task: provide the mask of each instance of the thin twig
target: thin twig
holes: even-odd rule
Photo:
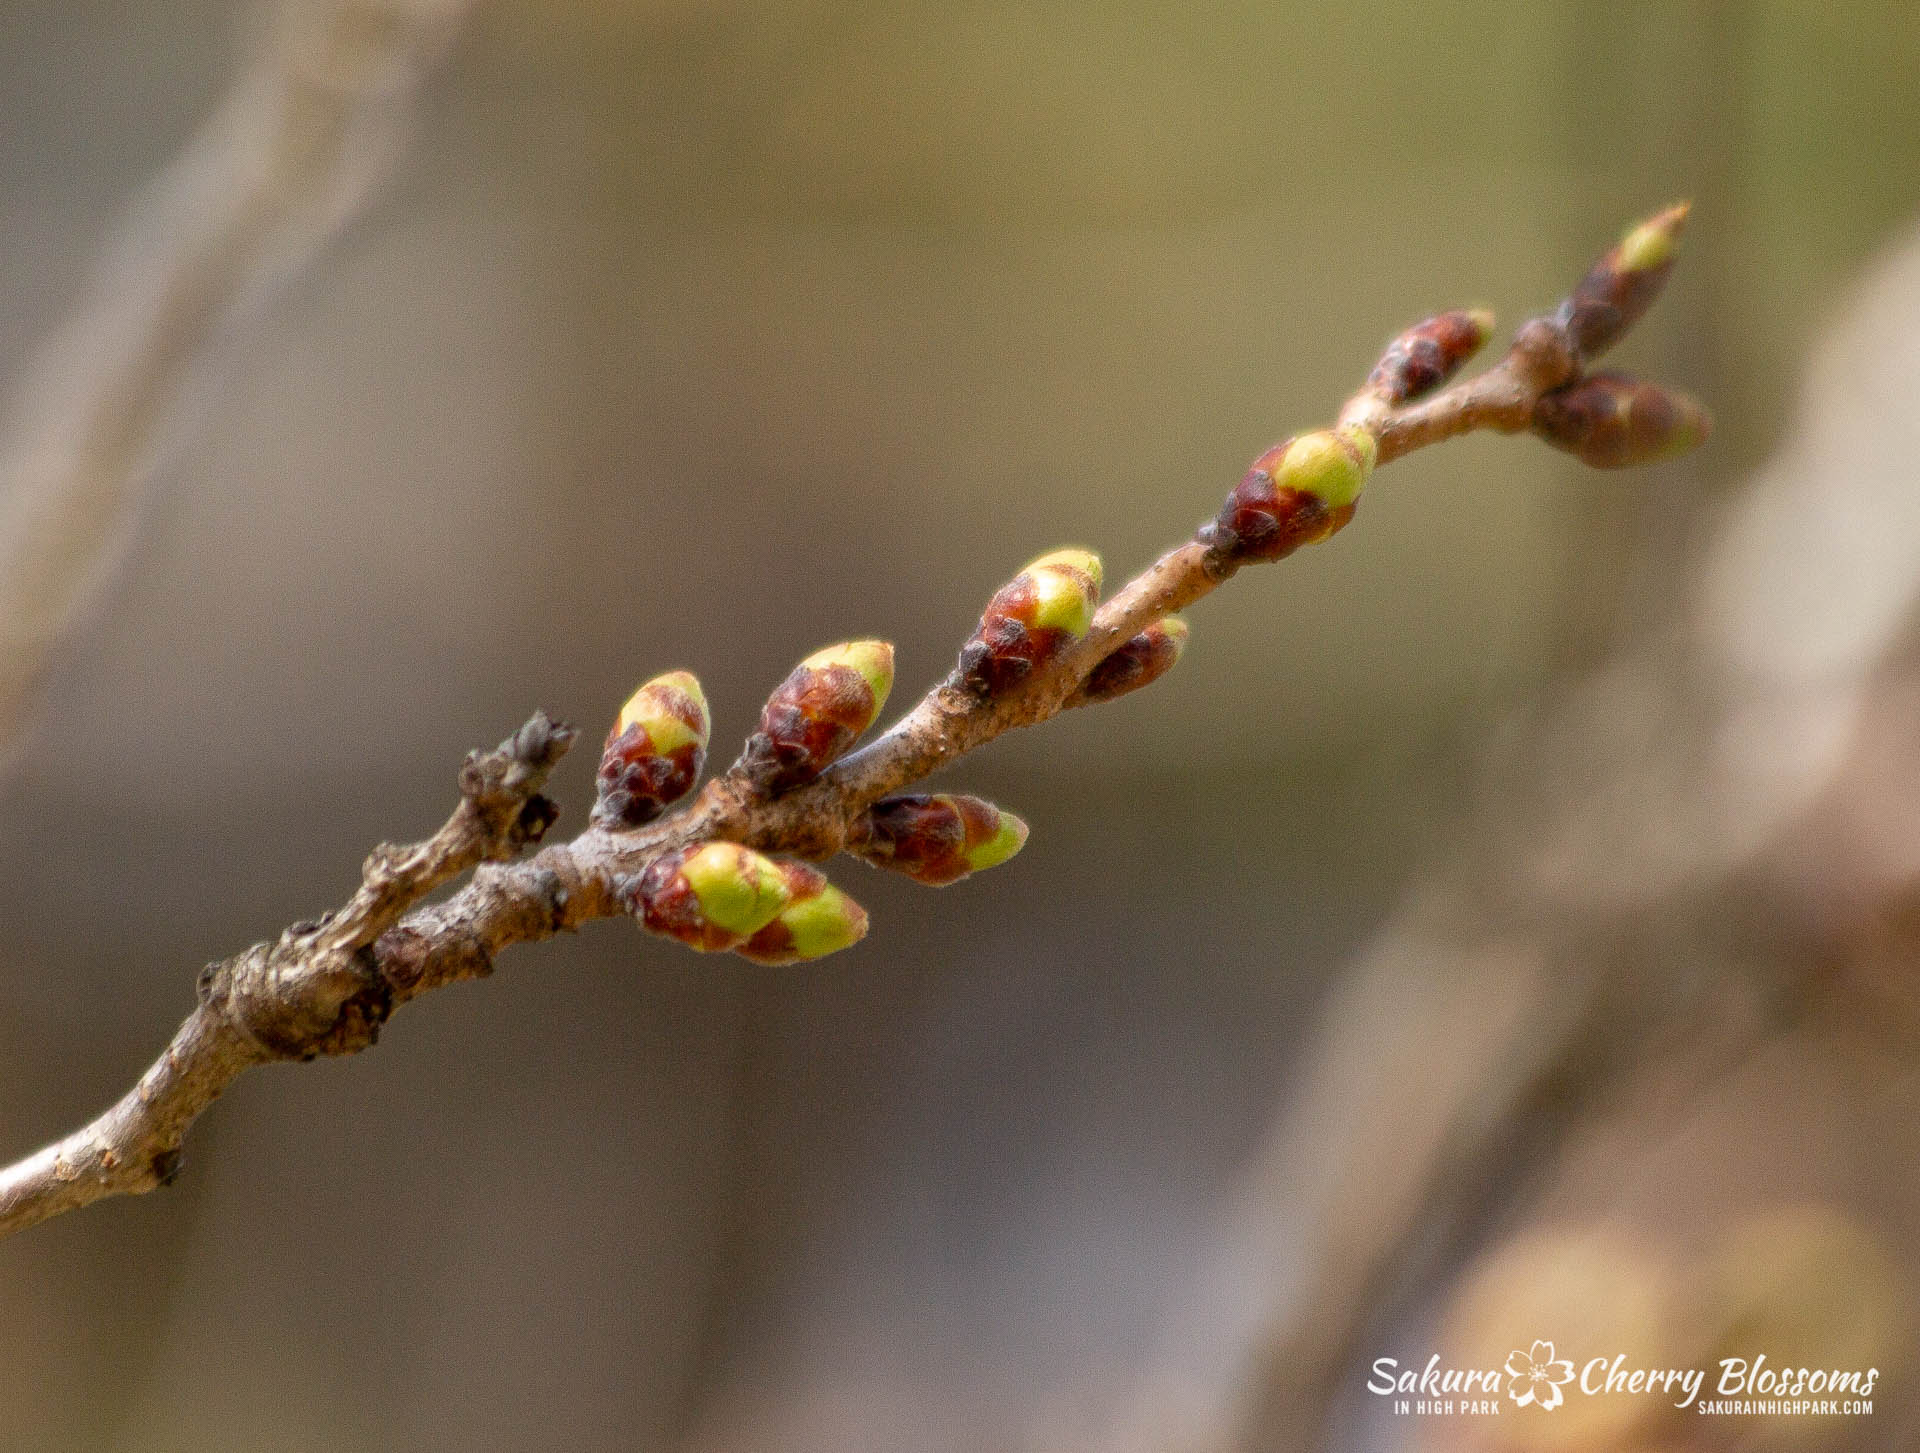
[[[93,1123],[0,1172],[0,1236],[106,1196],[149,1191],[173,1178],[186,1129],[242,1071],[256,1064],[345,1052],[371,1045],[392,1005],[389,994],[367,947],[426,894],[477,863],[511,856],[551,824],[555,808],[538,790],[573,738],[573,732],[539,714],[494,752],[472,755],[461,772],[462,800],[446,824],[430,839],[405,850],[382,844],[366,859],[361,889],[340,912],[290,927],[275,945],[260,944],[201,973],[200,1002],[133,1090]]]

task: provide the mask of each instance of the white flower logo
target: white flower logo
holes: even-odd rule
[[[1555,1358],[1555,1345],[1550,1341],[1535,1341],[1529,1351],[1514,1350],[1504,1366],[1510,1381],[1507,1395],[1520,1407],[1535,1402],[1543,1410],[1551,1411],[1565,1401],[1560,1387],[1572,1381],[1574,1374],[1571,1360]]]

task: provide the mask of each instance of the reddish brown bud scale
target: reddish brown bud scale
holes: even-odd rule
[[[1022,820],[976,797],[952,794],[901,794],[881,799],[857,822],[846,849],[876,866],[892,869],[928,886],[944,886],[1005,861],[1021,849],[1029,832]]]
[[[956,803],[963,800],[946,795],[903,794],[880,799],[856,824],[848,839],[848,850],[876,865],[899,871],[923,883],[943,885],[965,875],[966,865],[960,855],[966,839],[966,823]]]
[[[1279,489],[1265,469],[1256,464],[1230,494],[1215,522],[1209,527],[1207,543],[1222,545],[1230,558],[1242,561],[1271,561],[1281,559],[1303,546],[1321,541],[1345,525],[1354,514],[1354,503],[1332,512],[1317,497],[1295,489]]]
[[[668,852],[652,862],[639,874],[616,885],[617,901],[649,930],[676,939],[703,953],[737,947],[769,923],[790,900],[782,865],[738,844],[710,842]]]
[[[996,593],[985,612],[973,638],[961,649],[960,669],[966,684],[989,696],[1001,694],[1029,676],[1034,669],[1056,656],[1069,639],[1058,629],[1033,628],[1021,618],[1031,614],[1035,596],[1031,584],[1023,576]]]
[[[1362,429],[1320,430],[1283,441],[1258,458],[1227,499],[1215,521],[1201,531],[1201,542],[1236,562],[1279,560],[1302,546],[1323,540],[1349,523],[1376,456],[1375,440]]]
[[[1368,389],[1389,404],[1399,405],[1418,399],[1443,384],[1486,343],[1494,324],[1493,314],[1484,310],[1452,310],[1428,319],[1402,333],[1390,343],[1368,378]]]
[[[1151,684],[1175,665],[1183,653],[1190,632],[1187,623],[1178,617],[1167,617],[1137,634],[1103,659],[1089,675],[1078,693],[1068,701],[1067,706],[1084,706],[1110,701]]]
[[[597,797],[592,820],[600,827],[634,829],[654,819],[693,788],[704,768],[709,730],[707,707],[698,682],[690,673],[679,671],[660,676],[642,686],[626,703],[607,738],[597,773]]]
[[[829,648],[805,659],[772,694],[742,757],[741,766],[751,780],[767,792],[784,791],[812,780],[842,755],[876,719],[890,690],[893,674],[893,647],[884,641],[860,641]]]
[[[1703,406],[1690,396],[1618,373],[1602,372],[1542,397],[1535,406],[1531,427],[1538,436],[1596,468],[1627,467],[1681,454],[1703,443],[1711,434],[1711,417]]]
[[[650,931],[677,939],[701,951],[715,951],[728,947],[737,937],[709,923],[704,917],[696,894],[686,880],[677,874],[678,863],[670,857],[654,861],[640,876],[620,886],[621,904]]]
[[[759,731],[750,750],[750,770],[767,788],[778,791],[808,781],[844,752],[867,726],[871,713],[871,695],[863,678],[847,667],[831,667],[823,671],[810,671],[781,685],[763,711]]]
[[[975,633],[960,652],[959,672],[962,682],[977,693],[991,697],[1008,691],[1057,657],[1069,644],[1086,636],[1103,579],[1100,558],[1087,551],[1065,548],[1038,558],[990,599]]]
[[[1602,355],[1642,317],[1661,291],[1676,261],[1678,241],[1691,206],[1683,203],[1667,208],[1633,228],[1592,266],[1555,315],[1575,353],[1589,361]]]

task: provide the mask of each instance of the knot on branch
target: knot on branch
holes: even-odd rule
[[[1508,355],[1509,368],[1521,385],[1521,394],[1534,397],[1573,381],[1581,375],[1583,358],[1562,324],[1553,318],[1531,318],[1517,330]]]
[[[324,1055],[346,1055],[371,1047],[394,1004],[391,988],[369,950],[311,949],[306,939],[290,934],[274,945],[257,944],[232,959],[208,966],[198,983],[201,1004],[221,1017],[260,1050],[265,1059],[305,1061]]]
[[[538,711],[512,736],[490,751],[470,753],[462,765],[458,781],[465,804],[479,819],[485,838],[485,857],[506,858],[539,841],[558,816],[558,805],[538,791],[546,777],[572,744],[577,734],[575,727],[552,720],[544,711]]]

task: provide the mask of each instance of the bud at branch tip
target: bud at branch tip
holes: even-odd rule
[[[1660,293],[1672,269],[1691,204],[1683,202],[1667,208],[1629,229],[1619,242],[1592,266],[1554,316],[1575,354],[1590,362],[1611,347],[1642,317]]]
[[[1700,445],[1711,435],[1712,419],[1705,407],[1689,395],[1621,374],[1602,371],[1540,398],[1533,411],[1532,428],[1537,435],[1595,468],[1618,468],[1680,455]]]

